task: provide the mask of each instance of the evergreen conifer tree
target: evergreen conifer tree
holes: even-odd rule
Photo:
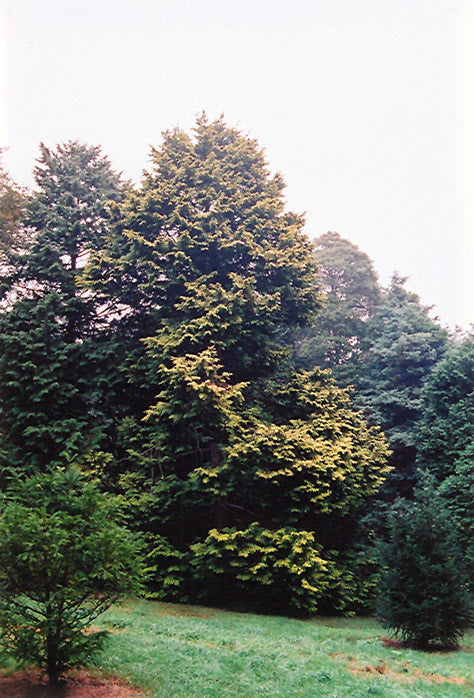
[[[437,495],[432,481],[425,478],[412,502],[400,501],[393,506],[388,517],[389,529],[388,540],[380,545],[382,572],[379,587],[379,615],[384,626],[396,632],[408,646],[423,650],[456,647],[460,638],[472,621],[471,608],[466,565],[456,539],[456,531],[441,498]]]
[[[377,489],[385,474],[386,444],[377,429],[370,429],[351,408],[349,399],[324,372],[295,376],[278,341],[283,327],[304,325],[320,307],[319,288],[312,246],[302,232],[302,217],[284,211],[282,177],[270,175],[258,145],[220,120],[212,122],[201,116],[191,137],[179,130],[165,133],[162,146],[152,152],[153,167],[138,190],[130,193],[118,210],[109,245],[92,256],[87,273],[89,282],[105,300],[118,300],[122,309],[121,323],[138,339],[125,367],[133,395],[142,391],[142,406],[122,422],[122,446],[128,453],[128,465],[155,479],[139,492],[129,476],[123,476],[124,494],[148,507],[146,514],[135,509],[135,523],[148,533],[158,580],[165,580],[165,590],[174,589],[175,598],[202,598],[206,591],[225,587],[226,568],[209,563],[210,555],[239,555],[236,545],[257,545],[255,556],[268,554],[263,541],[272,541],[278,551],[272,564],[285,565],[294,557],[298,579],[264,573],[257,559],[240,586],[240,595],[263,602],[269,586],[287,578],[298,599],[298,611],[313,611],[323,587],[319,552],[347,545],[342,532],[356,506]],[[326,521],[332,513],[339,519],[332,532]],[[215,536],[224,536],[226,551],[215,545]]]
[[[38,189],[31,197],[23,222],[28,237],[20,251],[10,251],[8,272],[3,285],[5,310],[0,317],[0,430],[5,461],[28,468],[42,468],[47,464],[64,462],[74,455],[95,446],[105,432],[104,406],[111,374],[104,375],[112,357],[112,348],[104,333],[100,306],[95,296],[82,286],[83,271],[89,255],[103,244],[108,218],[108,202],[121,196],[120,181],[99,149],[70,141],[53,151],[43,145],[35,174]]]
[[[418,463],[422,469],[430,472],[441,482],[455,472],[458,463],[472,464],[472,456],[474,448],[474,336],[471,335],[454,344],[443,359],[434,367],[425,384],[421,402],[422,415],[416,433]]]

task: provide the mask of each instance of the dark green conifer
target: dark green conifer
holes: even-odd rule
[[[457,541],[456,530],[441,499],[436,493],[433,483],[425,478],[413,501],[400,501],[393,506],[388,517],[389,530],[386,542],[380,544],[382,571],[379,587],[379,615],[384,626],[394,631],[408,646],[424,650],[440,648],[454,648],[472,621],[471,601],[467,579],[467,568]]]
[[[24,230],[28,233],[21,250],[10,252],[8,273],[3,285],[5,310],[0,316],[0,428],[5,461],[27,468],[41,468],[47,464],[64,462],[74,455],[97,445],[106,430],[104,411],[110,375],[105,375],[110,366],[113,348],[103,332],[104,319],[101,315],[100,301],[82,285],[83,271],[89,255],[103,245],[108,219],[108,201],[121,196],[119,179],[99,149],[70,141],[53,152],[43,145],[35,174],[38,189],[31,197],[23,222]]]
[[[392,498],[397,495],[409,495],[415,482],[416,440],[415,429],[422,412],[421,394],[423,385],[430,372],[444,354],[448,345],[448,334],[429,314],[429,309],[421,305],[418,297],[404,288],[405,280],[395,275],[389,288],[384,295],[380,307],[368,324],[367,334],[362,347],[363,354],[355,384],[354,403],[363,409],[369,423],[379,425],[387,436],[392,453],[390,460],[393,470],[387,481],[388,488],[387,493]]]

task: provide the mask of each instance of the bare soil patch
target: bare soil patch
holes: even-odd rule
[[[389,648],[401,649],[405,649],[405,645],[402,641],[391,638],[385,636],[381,636],[380,639],[384,647]]]
[[[474,648],[470,646],[466,645],[461,645],[457,647],[452,649],[438,649],[434,648],[428,651],[433,654],[451,654],[454,652],[461,651],[466,653],[470,653],[474,652]],[[388,636],[383,636],[379,638],[382,643],[384,647],[388,648],[401,649],[408,649],[402,641],[387,637]]]
[[[350,671],[353,675],[361,676],[370,674],[375,675],[383,675],[393,680],[401,682],[412,682],[419,679],[436,683],[441,684],[445,683],[461,685],[466,683],[465,677],[449,677],[438,674],[430,673],[426,674],[417,668],[413,668],[408,664],[402,664],[398,670],[392,669],[386,662],[381,661],[374,665],[368,665],[362,666],[357,664],[354,659],[349,659]]]
[[[48,683],[47,678],[40,676],[37,669],[15,672],[5,676],[0,674],[0,697],[5,698],[134,698],[145,695],[142,691],[132,686],[125,681],[113,676],[107,676],[96,674],[83,670],[72,672],[66,676],[65,680],[57,689],[53,689]]]
[[[386,676],[392,680],[402,682],[411,682],[420,679],[440,684],[447,683],[452,684],[463,685],[467,683],[466,677],[458,677],[454,676],[450,677],[432,673],[423,673],[421,669],[415,668],[408,662],[401,664],[395,669],[391,668],[385,661],[381,660],[374,664],[361,665],[357,663],[357,659],[353,656],[337,652],[329,654],[332,658],[343,660],[347,663],[349,670],[352,674],[357,676],[380,675]],[[392,647],[399,645],[386,645]]]

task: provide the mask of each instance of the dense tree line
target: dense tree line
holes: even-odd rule
[[[451,339],[396,275],[388,289],[381,288],[369,257],[335,233],[326,233],[312,244],[302,231],[303,218],[285,210],[282,177],[270,174],[258,144],[219,120],[210,123],[203,115],[190,135],[178,129],[164,133],[162,145],[152,151],[151,169],[137,188],[122,180],[99,149],[71,141],[52,150],[43,146],[35,172],[36,190],[26,195],[3,174],[1,187],[0,442],[1,486],[5,489],[20,478],[74,465],[110,495],[119,499],[127,524],[145,540],[151,595],[176,600],[202,600],[270,610],[347,612],[371,607],[377,570],[368,547],[360,549],[362,522],[372,520],[371,533],[385,526],[374,513],[401,495],[411,497],[417,482],[416,467],[432,471],[465,550],[472,554],[466,529],[469,512],[461,486],[472,458],[472,336],[461,343]]]

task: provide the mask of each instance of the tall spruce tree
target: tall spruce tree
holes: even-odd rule
[[[97,444],[105,430],[104,413],[104,397],[108,380],[103,371],[110,365],[111,346],[102,332],[99,301],[81,285],[84,267],[90,253],[102,246],[108,222],[108,202],[121,196],[120,181],[99,149],[70,141],[52,151],[41,144],[41,155],[35,170],[37,190],[31,197],[23,222],[28,238],[19,252],[9,254],[9,270],[3,287],[6,310],[0,317],[0,430],[5,461],[28,468],[42,468],[49,464],[59,463]]]

